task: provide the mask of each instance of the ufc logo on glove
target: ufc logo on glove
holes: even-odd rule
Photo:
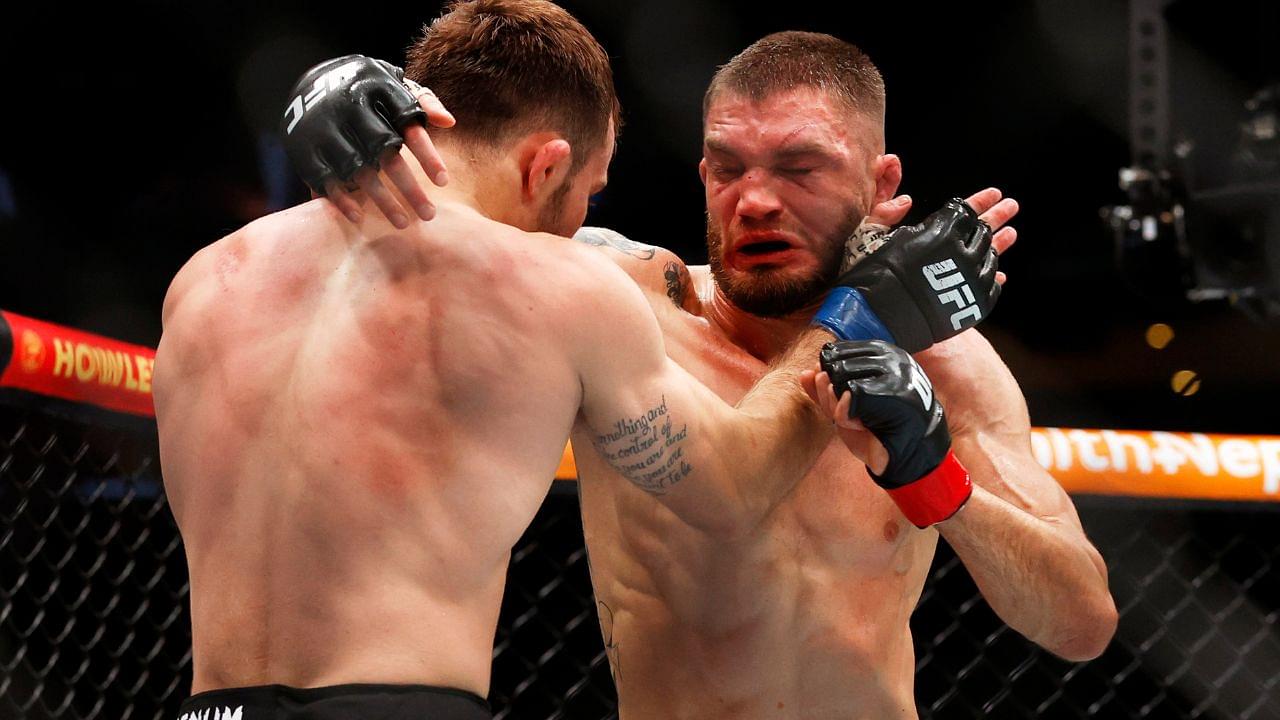
[[[286,129],[286,134],[290,134],[308,109],[314,106],[315,102],[322,98],[330,91],[339,89],[357,73],[361,67],[361,63],[357,61],[351,61],[325,73],[319,77],[309,91],[295,96],[286,110],[285,117],[290,119]]]
[[[981,320],[981,310],[970,287],[952,259],[947,259],[937,263],[925,266],[922,271],[941,304],[954,303],[959,309],[950,316],[953,329],[960,330],[966,326],[965,319],[972,319],[971,326]]]

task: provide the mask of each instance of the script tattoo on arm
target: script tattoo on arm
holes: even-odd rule
[[[645,261],[653,260],[658,248],[633,241],[617,232],[603,228],[593,228],[582,228],[575,234],[573,239],[584,244],[596,247],[608,247],[640,260]]]
[[[611,466],[635,485],[650,493],[661,495],[685,478],[694,468],[684,460],[684,445],[688,435],[687,424],[675,430],[663,396],[661,403],[638,415],[617,420],[610,432],[592,437],[594,447]]]

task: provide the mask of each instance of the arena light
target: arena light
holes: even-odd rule
[[[1183,297],[1194,302],[1225,300],[1257,319],[1280,321],[1280,84],[1256,88],[1250,98],[1223,107],[1225,90],[1206,80],[1214,74],[1204,68],[1175,63],[1170,54],[1165,15],[1170,0],[1130,0],[1129,137],[1132,158],[1130,166],[1119,170],[1119,185],[1128,203],[1104,208],[1100,212],[1112,235],[1118,265],[1129,284],[1142,294],[1161,302]],[[1235,116],[1235,137],[1228,137],[1192,116],[1188,108],[1170,108],[1170,82],[1183,74],[1199,104],[1218,108]]]

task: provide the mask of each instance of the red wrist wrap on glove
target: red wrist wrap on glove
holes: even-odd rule
[[[907,485],[887,491],[909,521],[919,528],[924,528],[950,518],[965,504],[973,490],[968,472],[955,456],[953,451],[948,451],[946,456],[936,469]]]

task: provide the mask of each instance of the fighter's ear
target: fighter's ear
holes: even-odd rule
[[[874,159],[872,170],[876,185],[872,206],[887,201],[895,196],[902,179],[902,165],[898,156],[891,154],[881,154]]]
[[[564,182],[569,181],[572,162],[572,149],[569,143],[558,135],[551,135],[542,137],[532,136],[527,146],[521,154],[522,186],[522,193],[526,201],[539,202],[547,199]]]

